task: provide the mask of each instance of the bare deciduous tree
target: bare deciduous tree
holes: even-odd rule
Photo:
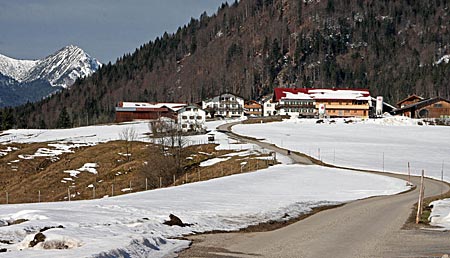
[[[138,135],[136,131],[133,127],[125,127],[119,134],[119,136],[121,140],[125,141],[125,142],[127,161],[130,161],[131,159],[132,146],[134,141],[136,140]]]

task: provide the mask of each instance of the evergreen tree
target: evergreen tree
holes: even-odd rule
[[[66,109],[66,107],[63,107],[62,111],[60,113],[56,126],[58,128],[67,128],[71,127],[71,122],[70,117]]]
[[[3,110],[2,114],[1,125],[1,129],[3,130],[7,130],[12,128],[15,123],[15,120],[13,115],[12,108],[7,108]]]

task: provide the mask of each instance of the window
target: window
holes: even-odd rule
[[[443,107],[441,103],[437,103],[433,105],[435,106],[433,107],[438,108],[442,108]]]
[[[191,108],[186,108],[186,111],[191,111]]]
[[[198,108],[194,108],[193,111],[197,112],[198,110]]]
[[[182,116],[182,119],[187,119],[187,116]]]
[[[187,128],[187,124],[182,124],[182,128]]]
[[[202,118],[202,116],[197,116],[197,120],[201,120]]]
[[[189,119],[194,119],[194,116],[190,116]]]
[[[271,104],[267,104],[267,107],[271,107]]]

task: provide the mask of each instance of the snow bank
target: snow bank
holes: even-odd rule
[[[287,165],[277,165],[261,171],[237,175],[174,187],[96,200],[88,201],[10,205],[3,205],[0,214],[0,220],[11,218],[27,218],[31,220],[17,225],[0,227],[0,238],[16,243],[12,245],[1,245],[12,251],[7,253],[7,257],[48,257],[52,256],[77,257],[106,257],[110,255],[135,256],[138,252],[142,256],[161,257],[188,245],[187,241],[169,239],[181,235],[214,230],[234,230],[273,219],[282,219],[287,212],[291,217],[308,212],[314,207],[326,204],[333,204],[377,195],[394,194],[406,189],[404,181],[380,176],[315,166]],[[24,244],[43,227],[56,227],[60,225],[64,228],[54,228],[43,232],[49,239],[72,243],[70,248],[62,250],[44,249],[44,244],[31,248],[24,249]],[[184,221],[193,225],[189,227],[170,227],[162,224],[172,212]]]

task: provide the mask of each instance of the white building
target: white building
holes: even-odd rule
[[[273,94],[271,94],[266,97],[262,99],[262,116],[272,116],[277,115],[276,104],[278,103],[274,102],[273,101]]]
[[[202,101],[202,108],[207,112],[210,117],[218,116],[223,117],[240,117],[244,116],[244,99],[238,96],[229,93],[225,93],[218,96]]]
[[[201,132],[205,130],[205,128],[206,112],[202,109],[195,105],[187,105],[177,110],[177,121],[179,126],[183,132],[193,131],[197,132]]]

